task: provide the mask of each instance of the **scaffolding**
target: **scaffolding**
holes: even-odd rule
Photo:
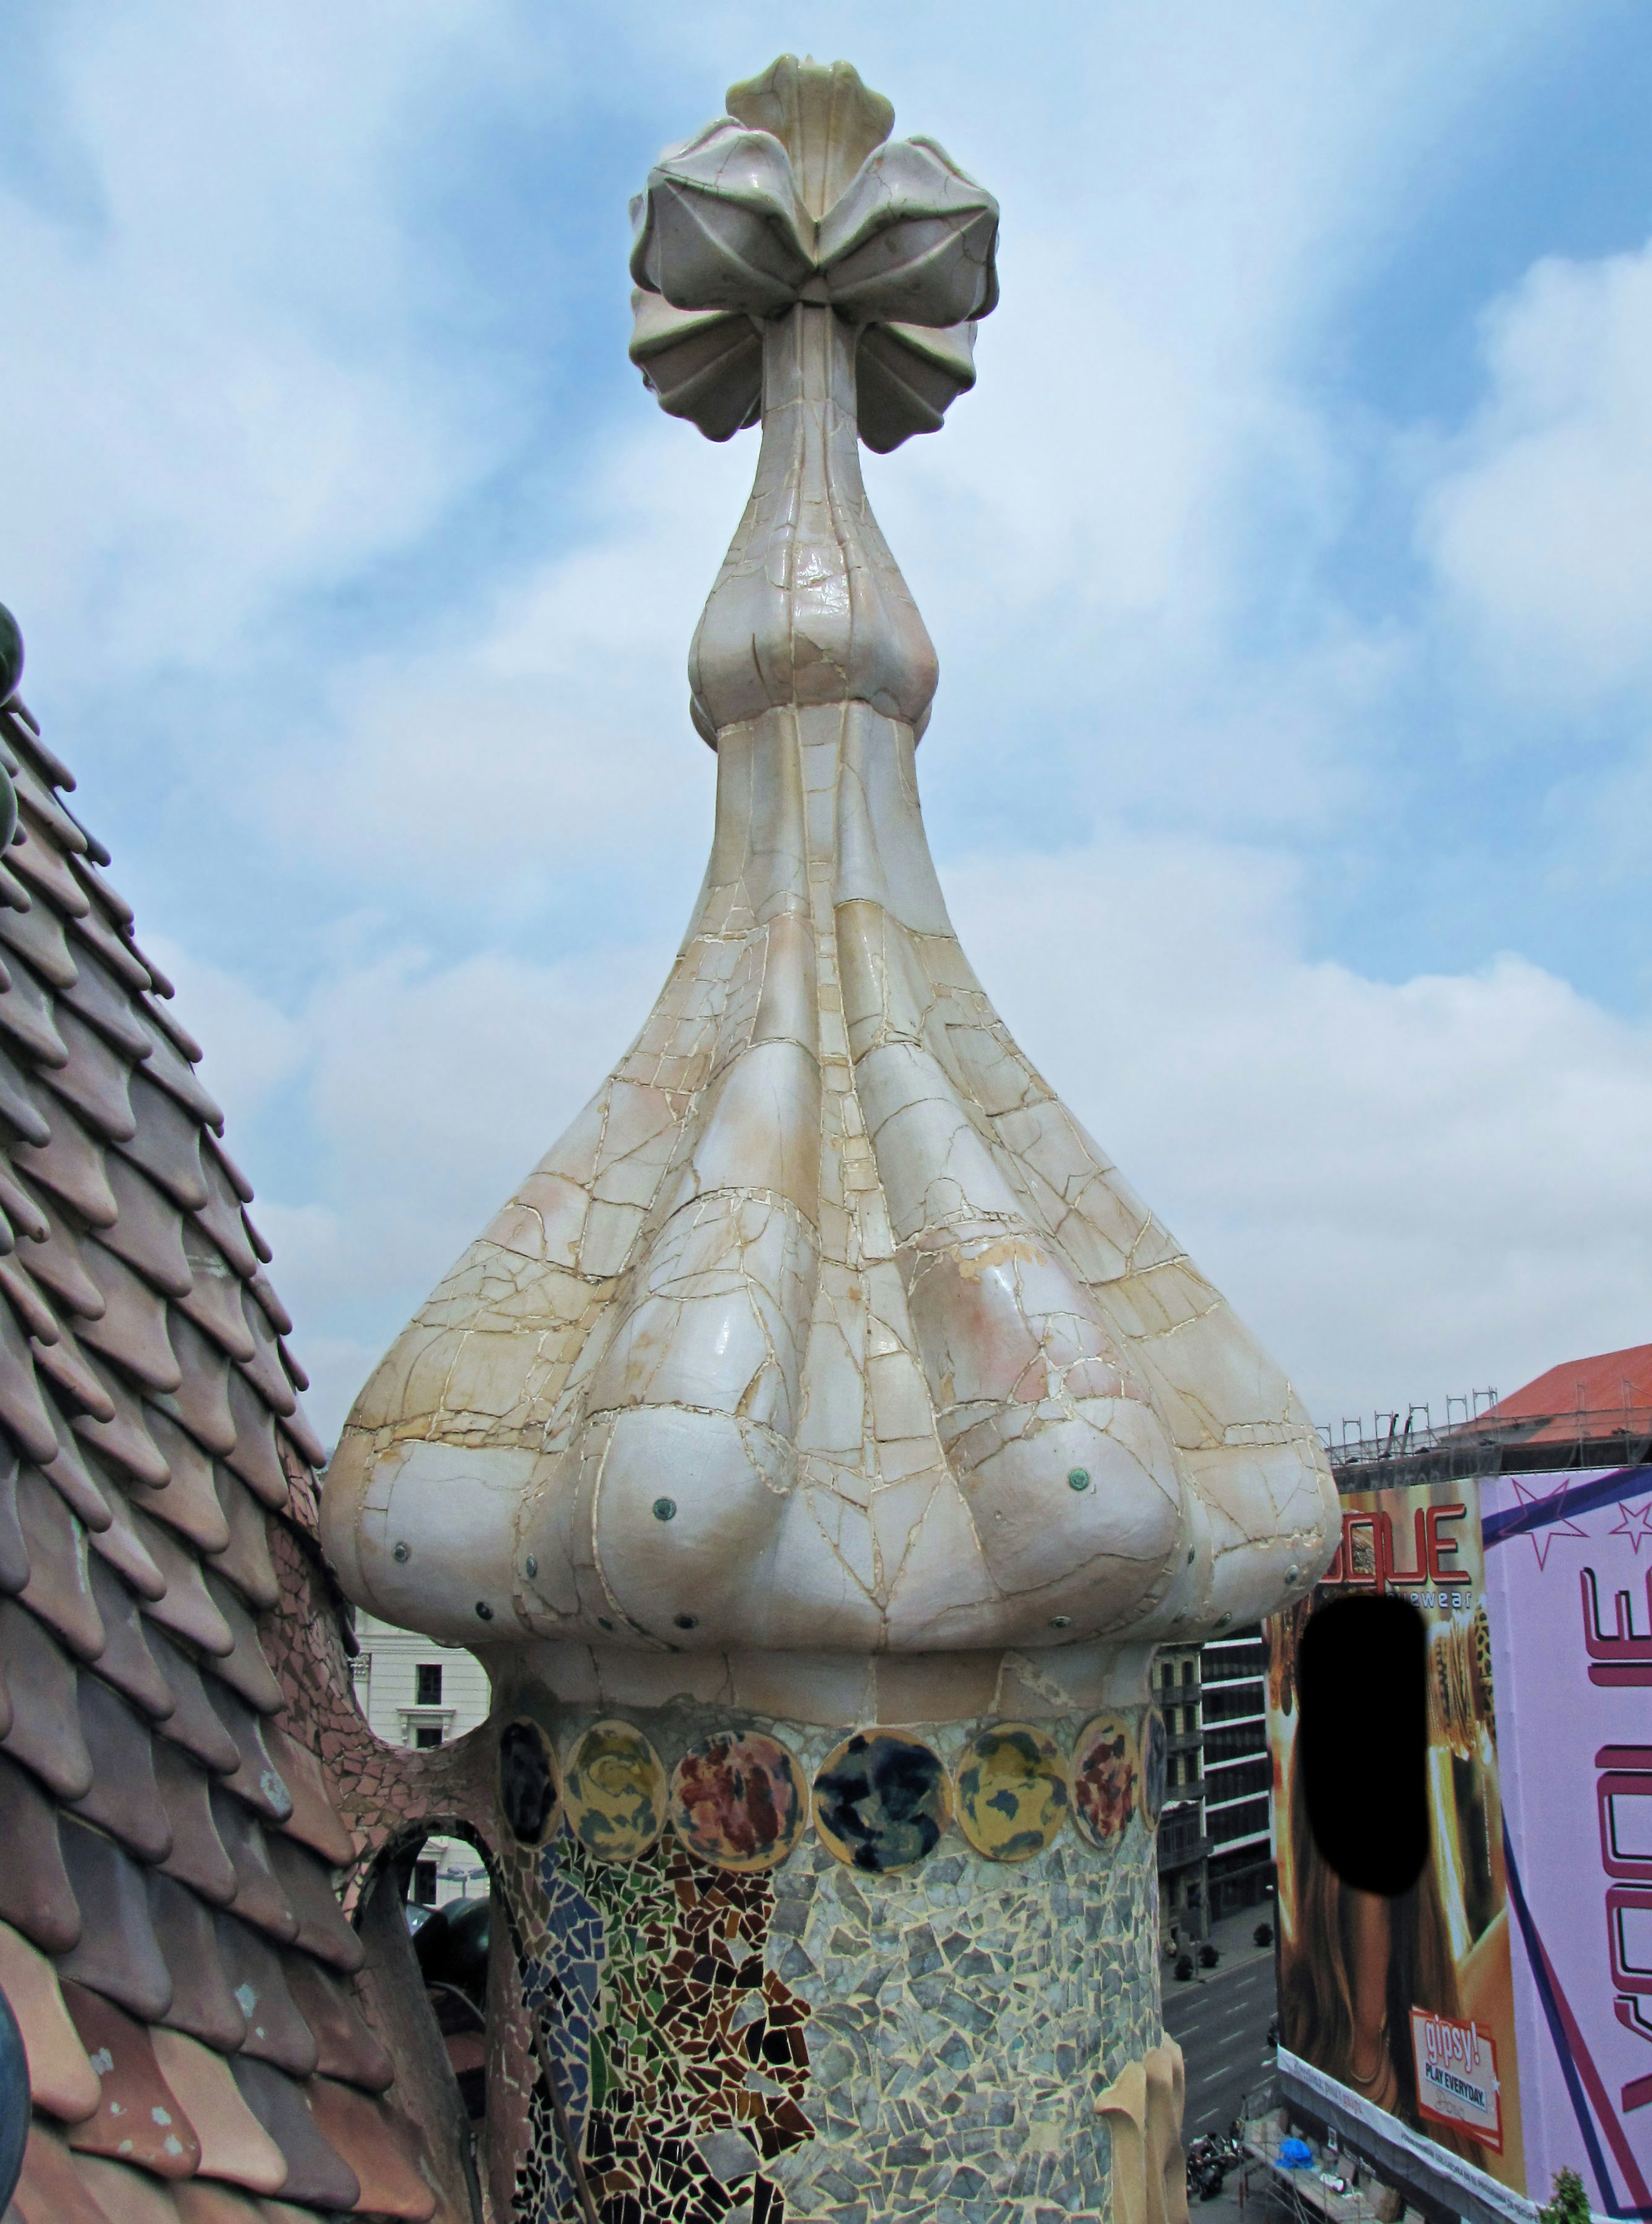
[[[1284,2139],[1295,2134],[1281,2128],[1282,2107],[1276,2077],[1247,2096],[1243,2111],[1243,2145],[1245,2158],[1239,2170],[1237,2189],[1239,2208],[1283,2224],[1392,2224],[1404,2205],[1393,2190],[1373,2176],[1370,2164],[1350,2154],[1321,2151],[1309,2164],[1293,2168],[1281,2158]]]
[[[1645,1464],[1652,1456],[1652,1404],[1632,1395],[1626,1380],[1620,1404],[1606,1407],[1581,1401],[1567,1407],[1509,1417],[1497,1413],[1497,1393],[1490,1388],[1447,1398],[1446,1423],[1436,1427],[1426,1403],[1372,1414],[1368,1430],[1364,1416],[1343,1418],[1339,1437],[1327,1424],[1320,1431],[1331,1467],[1343,1491],[1491,1475]]]

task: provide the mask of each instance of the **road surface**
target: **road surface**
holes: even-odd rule
[[[1272,2070],[1273,2051],[1267,2043],[1267,2031],[1276,2005],[1275,1962],[1271,1952],[1230,1968],[1199,1973],[1204,1981],[1178,1983],[1167,1965],[1163,1989],[1163,2021],[1166,2032],[1178,2040],[1184,2052],[1187,2080],[1183,2139],[1188,2144],[1202,2134],[1225,2130],[1242,2107],[1246,2095],[1266,2083]]]

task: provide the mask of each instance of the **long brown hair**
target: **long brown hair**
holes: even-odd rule
[[[1355,2023],[1351,1974],[1352,1893],[1320,1853],[1308,1822],[1301,1767],[1292,1741],[1289,1826],[1294,1894],[1294,1936],[1282,1975],[1280,2002],[1282,2035],[1289,2050],[1354,2091]],[[1461,2016],[1457,1975],[1431,1850],[1428,1861],[1410,1891],[1389,1900],[1390,1940],[1385,2003],[1389,2057],[1398,2088],[1393,2112],[1421,2131],[1409,2015],[1414,2006],[1453,2019]],[[1475,2159],[1478,2144],[1431,2122],[1426,2131],[1436,2142]]]

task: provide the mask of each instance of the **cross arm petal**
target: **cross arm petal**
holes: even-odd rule
[[[945,331],[905,324],[878,324],[864,328],[857,359],[859,438],[876,453],[887,453],[914,434],[939,431],[949,404],[976,382],[973,358],[974,322],[968,320]]]
[[[813,272],[813,222],[798,197],[787,151],[774,136],[723,118],[679,148],[667,150],[649,174],[630,265],[633,281],[679,309],[743,311],[763,316],[789,306]]]
[[[632,294],[634,327],[628,353],[666,412],[692,422],[707,438],[718,442],[759,421],[762,397],[763,345],[759,330],[749,315],[740,311],[686,311],[674,308],[658,295],[637,288]]]
[[[996,304],[998,294],[994,261],[999,212],[995,198],[966,175],[934,141],[915,138],[876,148],[820,225],[815,256],[833,306],[857,323],[897,322],[945,328],[987,315]]]

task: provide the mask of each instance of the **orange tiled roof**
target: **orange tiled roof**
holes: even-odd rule
[[[1549,1369],[1475,1418],[1474,1431],[1523,1422],[1538,1424],[1522,1435],[1522,1442],[1576,1436],[1580,1413],[1592,1424],[1590,1433],[1601,1433],[1592,1424],[1603,1421],[1638,1431],[1652,1425],[1652,1343],[1563,1362]]]

